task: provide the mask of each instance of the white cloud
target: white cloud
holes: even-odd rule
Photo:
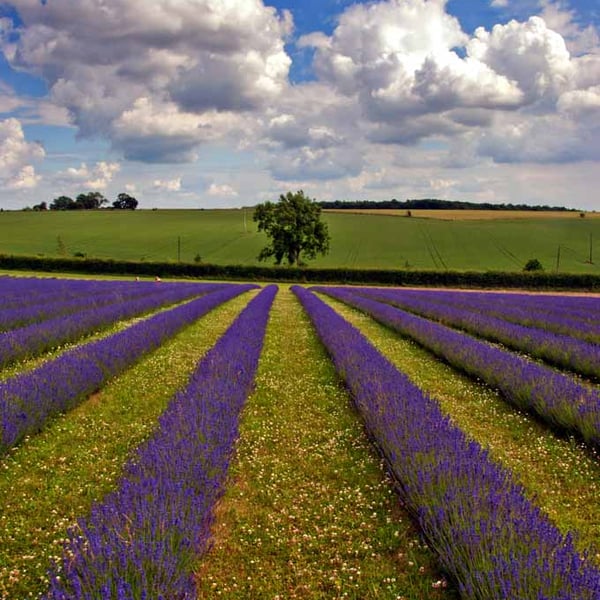
[[[16,32],[7,18],[0,23],[3,51],[14,66],[41,75],[51,91],[45,99],[18,98],[5,86],[0,88],[0,110],[17,111],[21,123],[53,123],[77,127],[78,137],[106,138],[124,157],[122,182],[112,173],[92,166],[95,159],[86,154],[84,165],[64,172],[64,156],[59,158],[63,181],[143,191],[152,203],[164,192],[173,192],[173,202],[239,202],[238,190],[244,190],[244,201],[278,193],[280,187],[298,185],[320,197],[365,197],[365,189],[394,194],[473,194],[479,200],[511,201],[515,188],[500,182],[506,173],[516,177],[540,164],[574,173],[573,165],[600,157],[600,45],[596,28],[584,26],[566,2],[546,0],[519,2],[496,0],[487,4],[523,15],[524,22],[515,20],[467,35],[442,0],[382,0],[352,4],[340,15],[330,36],[318,31],[303,35],[295,45],[305,58],[313,48],[315,80],[289,84],[290,60],[283,46],[292,29],[291,17],[264,5],[263,0],[67,0],[42,4],[39,0],[17,0],[25,28]],[[34,161],[23,157],[1,176],[3,183],[35,180],[22,170]],[[225,182],[224,169],[236,169],[235,188]],[[200,163],[174,171],[168,163]],[[534,192],[520,189],[524,197],[534,198]]]
[[[42,178],[41,176],[36,174],[34,167],[31,165],[26,165],[16,174],[10,178],[6,183],[7,188],[18,190],[35,188]]]
[[[35,169],[31,163],[45,158],[45,152],[40,143],[27,141],[23,130],[20,121],[14,118],[0,120],[0,182],[12,189],[21,189],[34,187],[41,178],[35,174]]]
[[[67,185],[72,185],[74,184],[95,190],[105,190],[122,167],[118,162],[111,162],[99,161],[91,168],[85,163],[81,163],[79,167],[70,167],[65,170],[57,174],[57,180]]]
[[[560,94],[568,89],[574,73],[574,67],[562,36],[548,27],[541,17],[531,17],[527,22],[521,23],[513,20],[505,25],[495,25],[490,33],[482,28],[476,29],[474,38],[467,45],[468,56],[485,63],[498,74],[518,83],[519,88],[523,91],[526,103],[530,104],[544,100],[551,106]]]
[[[576,23],[576,14],[575,10],[569,8],[568,4],[560,0],[539,0],[542,10],[540,14],[549,28],[561,34],[565,40],[567,47],[572,54],[579,55],[599,48],[600,44],[600,38],[597,30],[592,25],[582,28]]]
[[[287,86],[287,77],[291,61],[284,49],[285,38],[292,30],[290,12],[279,14],[260,0],[155,0],[150,3],[145,0],[70,0],[42,3],[37,0],[19,0],[19,14],[24,24],[16,45],[3,36],[2,50],[15,67],[29,70],[47,80],[54,104],[69,110],[73,122],[83,136],[106,136],[130,158],[153,161],[163,160],[177,161],[194,159],[194,147],[206,140],[206,126],[209,138],[216,129],[209,126],[216,114],[260,110],[274,101]],[[131,119],[138,116],[157,117],[157,111],[164,115],[155,128],[144,122],[139,133],[135,134]],[[224,134],[237,121],[219,116],[219,134]],[[192,114],[197,117],[187,136],[183,134],[180,125],[193,121]],[[166,117],[178,123],[170,130],[165,122]],[[11,24],[6,20],[5,29]]]
[[[207,191],[208,196],[225,197],[237,197],[239,194],[234,188],[227,184],[220,184],[211,183]]]
[[[182,181],[180,177],[168,180],[163,180],[157,179],[153,181],[152,188],[155,190],[174,192],[180,191],[182,187]]]

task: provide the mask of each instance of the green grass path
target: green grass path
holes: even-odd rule
[[[374,454],[356,414],[302,308],[287,287],[281,287],[273,307],[257,377],[256,388],[243,413],[237,456],[231,467],[229,487],[218,509],[214,548],[201,562],[199,573],[200,598],[263,599],[329,599],[336,598],[375,599],[428,599],[457,598],[451,590],[434,587],[441,577],[428,550],[424,548],[384,474],[379,457]]]

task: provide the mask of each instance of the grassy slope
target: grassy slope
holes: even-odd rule
[[[555,218],[460,220],[443,220],[376,215],[327,213],[324,217],[329,226],[332,240],[330,254],[310,262],[315,267],[393,268],[497,270],[520,270],[529,258],[538,258],[547,270],[555,270],[558,246],[561,245],[560,271],[600,274],[600,255],[596,252],[594,265],[588,264],[590,234],[596,245],[600,245],[600,218]],[[205,262],[220,264],[257,264],[256,256],[266,241],[265,235],[257,233],[249,211],[233,210],[206,211],[176,210],[117,212],[112,211],[49,213],[0,212],[0,253],[59,255],[59,236],[68,256],[80,251],[88,256],[134,260],[177,260],[179,239],[181,261],[192,262],[198,253]]]

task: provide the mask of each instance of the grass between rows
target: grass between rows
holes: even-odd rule
[[[359,311],[327,297],[321,298],[364,333],[376,347],[417,385],[432,396],[457,425],[490,451],[492,457],[510,469],[526,489],[536,504],[549,515],[562,532],[573,531],[577,536],[577,544],[580,550],[597,546],[600,535],[600,508],[598,504],[600,489],[600,456],[575,438],[557,436],[536,419],[509,406],[496,391],[459,373],[410,340],[404,338]],[[600,564],[600,554],[596,554],[597,560]]]
[[[457,597],[445,584],[428,549],[424,546],[395,495],[378,456],[374,453],[357,416],[302,308],[287,287],[281,287],[273,307],[254,391],[242,415],[237,453],[230,470],[230,484],[218,508],[212,551],[203,558],[197,576],[200,598],[271,599],[327,599],[338,598],[375,599],[448,599]]]
[[[56,419],[40,434],[27,439],[0,460],[0,599],[36,598],[46,587],[46,571],[52,559],[60,556],[66,529],[78,517],[86,514],[93,501],[99,500],[114,487],[126,459],[137,445],[151,433],[159,416],[176,390],[184,386],[195,364],[224,332],[254,292],[249,292],[219,307],[160,347],[74,410]]]

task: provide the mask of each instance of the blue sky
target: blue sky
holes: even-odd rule
[[[596,0],[386,0],[367,2],[348,0],[152,0],[16,0],[0,3],[0,208],[13,209],[97,189],[111,201],[123,190],[137,197],[141,207],[236,207],[277,198],[282,191],[302,189],[315,199],[378,199],[433,197],[480,202],[546,204],[600,210],[600,103],[600,6]]]

